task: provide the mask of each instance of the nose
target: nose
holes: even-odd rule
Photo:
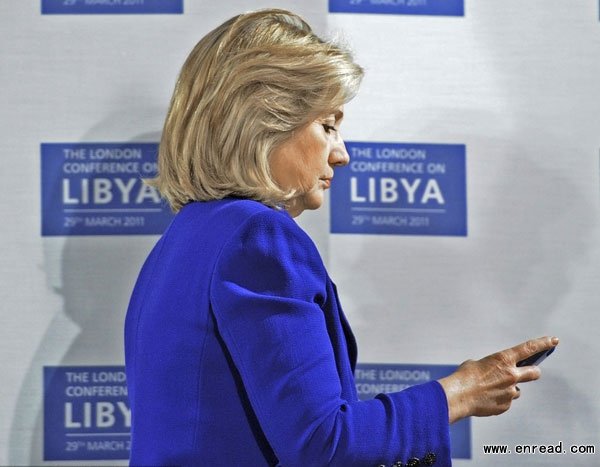
[[[328,162],[330,166],[335,167],[341,167],[346,165],[349,163],[350,159],[349,155],[347,151],[343,140],[341,136],[338,131],[336,134],[336,139],[330,151],[329,156]]]

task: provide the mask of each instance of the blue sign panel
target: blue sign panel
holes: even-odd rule
[[[183,13],[183,0],[42,0],[41,5],[41,10],[42,14],[179,14]]]
[[[156,234],[162,234],[173,217],[169,207],[154,188],[143,183],[142,179],[155,176],[157,169],[157,158],[158,145],[154,143],[42,143],[41,148],[42,236]]]
[[[355,372],[355,382],[359,397],[362,401],[374,398],[377,394],[384,393],[398,392],[415,385],[437,380],[454,372],[457,367],[452,365],[429,365],[407,364],[357,364]],[[471,431],[470,418],[466,418],[455,423],[450,426],[450,438],[453,458],[471,458]]]
[[[127,395],[126,379],[123,366],[94,366],[88,367],[78,366],[44,367],[44,460],[96,460],[129,459],[130,441],[131,415]]]
[[[464,0],[329,0],[329,11],[335,13],[362,13],[385,14],[418,15],[453,16],[464,16]]]
[[[466,181],[465,164],[466,150],[464,145],[452,144],[429,144],[354,142],[347,142],[346,147],[350,156],[350,165],[336,170],[331,190],[331,233],[390,234],[467,236]]]

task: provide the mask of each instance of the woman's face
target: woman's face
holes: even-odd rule
[[[318,209],[322,204],[325,190],[331,185],[335,167],[346,165],[349,161],[349,157],[339,131],[340,126],[343,116],[343,108],[339,107],[335,112],[321,117],[295,132],[292,137],[276,148],[270,156],[270,167],[272,176],[276,183],[283,189],[296,189],[296,194],[289,202],[288,213],[295,218],[306,209]]]

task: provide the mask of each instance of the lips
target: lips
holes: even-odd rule
[[[325,187],[326,188],[330,188],[331,184],[331,178],[323,178],[320,180],[324,183]]]

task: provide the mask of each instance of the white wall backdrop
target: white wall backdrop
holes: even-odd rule
[[[95,144],[157,142],[176,76],[188,52],[205,33],[238,12],[272,6],[290,9],[304,16],[319,33],[342,37],[367,71],[360,95],[347,106],[343,134],[348,141],[364,143],[465,145],[467,235],[445,235],[441,232],[330,233],[330,214],[351,204],[350,195],[334,198],[320,211],[303,215],[300,222],[315,240],[327,264],[359,343],[359,360],[365,363],[451,365],[505,348],[531,337],[554,333],[562,339],[558,351],[544,363],[542,381],[522,386],[522,396],[505,416],[471,420],[471,459],[456,459],[455,466],[558,465],[600,466],[598,454],[570,454],[570,445],[600,445],[600,379],[598,372],[600,317],[600,5],[595,1],[464,1],[464,16],[405,14],[411,2],[346,1],[353,13],[329,13],[327,1],[185,1],[182,14],[42,14],[42,1],[4,0],[0,1],[0,153],[4,164],[0,176],[4,194],[0,207],[2,250],[0,265],[0,302],[3,325],[0,330],[0,465],[75,465],[122,465],[126,462],[105,444],[92,449],[65,436],[56,441],[51,423],[79,424],[91,440],[98,421],[111,421],[92,412],[91,427],[85,427],[85,409],[73,403],[69,417],[63,411],[65,395],[44,387],[44,367],[80,368],[94,379],[93,368],[123,366],[122,323],[133,281],[157,235],[42,235],[42,182],[51,176],[43,171],[41,143]],[[562,441],[566,454],[515,454],[516,444],[556,445]],[[485,455],[485,444],[507,444],[511,455]],[[436,0],[417,0],[413,12],[425,12]],[[85,8],[85,0],[53,3],[66,12],[69,2]]]

